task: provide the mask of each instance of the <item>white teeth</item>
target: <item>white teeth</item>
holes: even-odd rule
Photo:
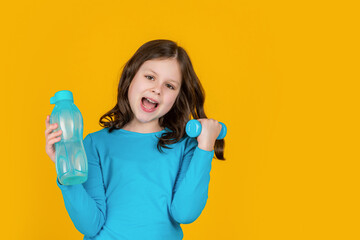
[[[149,102],[154,103],[156,104],[157,103],[145,97]]]

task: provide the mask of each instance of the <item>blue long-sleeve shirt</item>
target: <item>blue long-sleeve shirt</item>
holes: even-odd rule
[[[84,234],[84,240],[94,239],[99,240],[163,240],[178,240],[183,238],[183,232],[179,224],[189,224],[196,220],[200,215],[207,201],[211,167],[214,151],[208,151],[198,148],[197,140],[186,135],[178,143],[167,145],[173,149],[162,148],[165,153],[160,153],[157,148],[157,138],[167,130],[153,133],[140,133],[119,129],[109,133],[107,127],[96,132],[88,134],[83,141],[88,163],[88,179],[84,184],[68,185],[62,185],[56,180],[58,186],[61,190],[67,211],[77,230]]]

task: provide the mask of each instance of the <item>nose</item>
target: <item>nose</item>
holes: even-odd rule
[[[160,87],[159,86],[155,86],[152,90],[152,92],[158,95],[160,95]]]

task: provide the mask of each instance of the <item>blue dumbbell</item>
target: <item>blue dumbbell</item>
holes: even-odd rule
[[[188,122],[186,125],[186,132],[189,137],[196,137],[200,135],[202,128],[201,124],[198,120],[194,119],[193,119],[189,121]],[[217,138],[219,141],[219,139],[223,139],[226,135],[227,133],[227,129],[225,124],[221,122],[219,122],[222,126],[221,132]]]

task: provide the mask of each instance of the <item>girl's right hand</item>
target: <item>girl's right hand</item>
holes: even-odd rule
[[[46,124],[45,136],[46,140],[46,147],[45,145],[46,152],[52,161],[55,163],[55,147],[54,145],[55,143],[60,141],[61,139],[60,134],[61,136],[62,132],[61,130],[55,132],[51,132],[58,127],[56,123],[50,125],[50,116],[48,115],[45,122]]]

